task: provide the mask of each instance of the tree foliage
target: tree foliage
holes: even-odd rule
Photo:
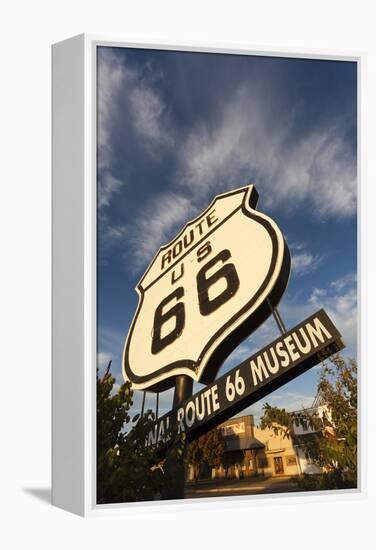
[[[187,454],[187,463],[193,467],[194,475],[194,480],[197,481],[199,472],[200,465],[204,462],[203,455],[203,447],[200,441],[200,438],[198,438],[189,443]]]
[[[318,392],[325,406],[321,408],[321,415],[308,409],[293,413],[265,404],[263,416],[261,420],[261,428],[266,427],[285,437],[292,437],[295,444],[302,445],[307,457],[314,461],[324,472],[322,476],[305,476],[299,483],[306,488],[348,488],[357,486],[357,366],[355,361],[351,360],[346,361],[338,354],[322,364],[318,388]],[[306,431],[310,431],[308,435],[295,436],[294,431],[295,426],[300,426]]]
[[[134,424],[127,432],[125,428],[131,421],[129,411],[133,403],[133,391],[130,382],[123,383],[115,394],[114,391],[115,379],[110,372],[111,361],[101,378],[97,373],[97,504],[147,500],[176,497],[176,477],[177,468],[181,468],[183,463],[185,442],[184,435],[179,437],[172,433],[168,434],[172,443],[163,457],[157,447],[146,447],[145,442],[147,437],[154,424],[155,418],[153,413],[149,409],[141,418],[138,414],[132,419]]]
[[[219,467],[222,463],[225,452],[225,442],[221,431],[217,429],[213,429],[190,443],[188,447],[187,462],[193,466],[195,471],[195,480],[197,480],[199,466],[204,463],[213,468]]]

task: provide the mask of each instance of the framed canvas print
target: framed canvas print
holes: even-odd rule
[[[361,56],[234,50],[223,48],[124,44],[81,35],[53,45],[53,503],[83,516],[124,506],[189,505],[239,499],[251,502],[261,498],[325,498],[361,491],[359,386],[362,379],[358,306],[359,272],[359,96]]]

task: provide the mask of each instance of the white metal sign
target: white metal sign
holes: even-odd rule
[[[241,341],[255,330],[271,313],[271,306],[277,305],[286,287],[290,271],[290,256],[287,246],[279,229],[273,220],[255,210],[258,197],[255,187],[251,185],[218,196],[200,216],[186,224],[174,240],[160,248],[138,285],[139,303],[125,344],[123,358],[123,371],[125,378],[131,381],[135,389],[162,390],[174,385],[174,376],[185,374],[197,381],[208,383],[213,380],[222,362]]]

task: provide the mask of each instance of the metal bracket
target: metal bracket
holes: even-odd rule
[[[286,327],[276,307],[274,309],[273,307],[269,299],[270,298],[267,298],[267,302],[272,314],[281,333],[281,335],[284,335],[287,331]]]

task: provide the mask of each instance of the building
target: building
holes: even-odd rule
[[[302,439],[311,437],[315,433],[312,428],[305,429],[300,425],[294,427],[294,433],[292,437],[284,437],[267,428],[263,429],[255,426],[253,415],[245,415],[230,419],[216,428],[222,431],[226,448],[221,466],[216,469],[211,469],[206,465],[200,466],[200,476],[216,478],[242,478],[260,475],[265,476],[295,476],[305,474],[320,474],[323,470],[305,455]],[[304,411],[322,418],[324,413],[328,416],[328,410],[321,396],[317,395],[313,402],[312,406]],[[188,480],[194,479],[194,469],[190,466],[188,472]]]
[[[310,459],[305,454],[303,445],[298,443],[297,439],[295,437],[295,450],[300,467],[301,472],[307,474],[317,474],[322,473],[322,469]],[[322,395],[319,393],[315,398],[311,407],[300,411],[295,411],[295,413],[303,412],[323,418],[324,414],[330,418],[330,413],[327,406],[324,401]],[[294,436],[298,436],[300,440],[311,437],[312,435],[316,433],[311,427],[304,428],[300,425],[294,425]],[[329,426],[326,430],[328,435],[332,435]]]
[[[226,449],[224,455],[223,462],[219,468],[210,470],[205,464],[200,467],[200,477],[225,478],[242,478],[260,475],[265,476],[288,476],[299,475],[301,472],[297,455],[291,438],[284,438],[275,434],[273,430],[259,428],[255,426],[253,414],[234,418],[225,422],[218,427],[222,432],[225,441]],[[194,468],[190,466],[188,473],[188,480],[194,480]]]
[[[273,430],[257,428],[254,423],[254,419],[252,415],[248,415],[229,420],[219,427],[222,431],[225,440],[226,448],[226,454],[231,453],[238,452],[239,462],[232,465],[227,473],[227,477],[245,477],[257,475],[269,476],[298,475],[301,473],[296,453],[292,439],[288,437],[284,437],[275,434]],[[225,475],[225,471],[221,472]]]
[[[238,478],[251,476],[257,474],[258,455],[264,450],[264,443],[255,437],[253,415],[249,415],[235,418],[228,421],[219,426],[225,441],[226,449],[225,454],[224,463],[215,473],[215,477],[225,477],[229,478],[234,477]]]

